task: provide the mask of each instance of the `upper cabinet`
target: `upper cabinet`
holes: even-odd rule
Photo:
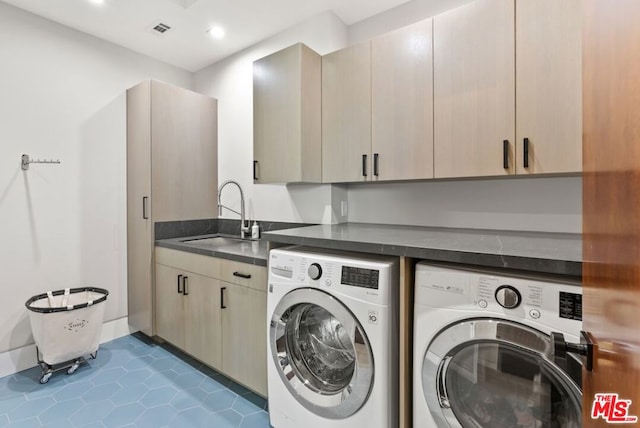
[[[370,167],[371,139],[371,42],[366,42],[322,56],[322,182],[353,182],[369,180],[372,172]]]
[[[581,172],[582,168],[582,50],[581,0],[516,0],[516,109],[517,153],[516,174],[555,173]]]
[[[515,123],[515,93],[514,0],[477,0],[469,4],[434,17],[434,158],[435,178],[478,176],[496,176],[512,174],[515,170],[514,159]]]
[[[435,178],[453,177],[572,173],[581,173],[582,156],[581,119],[581,0],[556,1],[552,0],[477,0],[472,3],[434,17]]]
[[[433,63],[432,40],[432,18],[383,35],[372,40],[371,67],[372,107],[371,136],[372,180],[397,180],[433,178]]]
[[[432,20],[430,19],[384,35],[365,43],[353,46],[322,57],[322,165],[324,182],[352,182],[433,178],[433,103]]]
[[[152,209],[154,222],[213,218],[216,214],[217,200],[217,100],[195,92],[157,81],[151,81],[150,118],[151,122]]]
[[[257,182],[317,181],[317,167],[321,165],[321,182],[330,183],[524,175],[580,173],[582,160],[581,133],[581,0],[476,0],[458,8],[356,45],[322,56],[321,79],[308,79],[309,85],[300,85],[305,51],[298,45],[256,62],[254,86],[255,145]],[[307,137],[318,137],[317,121],[304,121],[304,105],[297,91],[282,89],[287,85],[306,92],[321,87],[321,156],[317,154],[317,138],[311,146],[315,150],[305,150]],[[276,135],[273,140],[259,139],[261,134]],[[316,93],[311,105],[318,107]]]
[[[321,56],[303,44],[297,44],[254,62],[253,94],[254,122],[254,182],[259,183],[321,182]]]
[[[155,222],[212,218],[216,216],[217,162],[217,101],[206,96],[161,82],[145,81],[127,91],[127,212],[128,306],[129,324],[148,335],[153,335],[152,257]]]

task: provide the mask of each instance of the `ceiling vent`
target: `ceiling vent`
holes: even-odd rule
[[[146,30],[158,36],[162,36],[166,35],[170,30],[171,32],[172,27],[164,22],[158,20],[151,24]]]

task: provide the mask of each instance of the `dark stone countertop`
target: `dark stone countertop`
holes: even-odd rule
[[[240,238],[217,234],[209,234],[157,240],[154,245],[161,247],[190,252],[203,255],[263,266],[267,266],[268,248],[268,243],[264,240],[240,240]],[[197,241],[214,237],[224,237],[229,238],[220,244],[213,245],[209,244],[204,241],[199,242]]]
[[[456,263],[486,267],[512,269],[577,277],[582,276],[582,240],[580,234],[508,231],[420,227],[355,223],[332,225],[320,225],[268,232],[263,235],[264,240],[285,244],[303,245],[315,247],[410,257],[420,259]]]

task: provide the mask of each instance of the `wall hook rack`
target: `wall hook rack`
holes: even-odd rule
[[[43,159],[38,159],[34,160],[30,159],[29,155],[25,154],[23,154],[21,158],[21,164],[22,170],[28,170],[31,163],[52,164],[59,164],[61,163],[59,159],[57,160],[49,159],[51,160]]]

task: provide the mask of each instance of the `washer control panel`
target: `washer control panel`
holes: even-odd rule
[[[291,249],[275,249],[270,252],[269,265],[269,283],[279,282],[284,284],[288,283],[298,287],[302,286],[322,288],[328,291],[345,293],[363,300],[374,302],[384,301],[388,298],[390,287],[394,287],[397,282],[397,262],[395,258],[384,256],[371,256],[354,253],[335,251],[327,254],[313,252],[303,248],[295,247]]]

